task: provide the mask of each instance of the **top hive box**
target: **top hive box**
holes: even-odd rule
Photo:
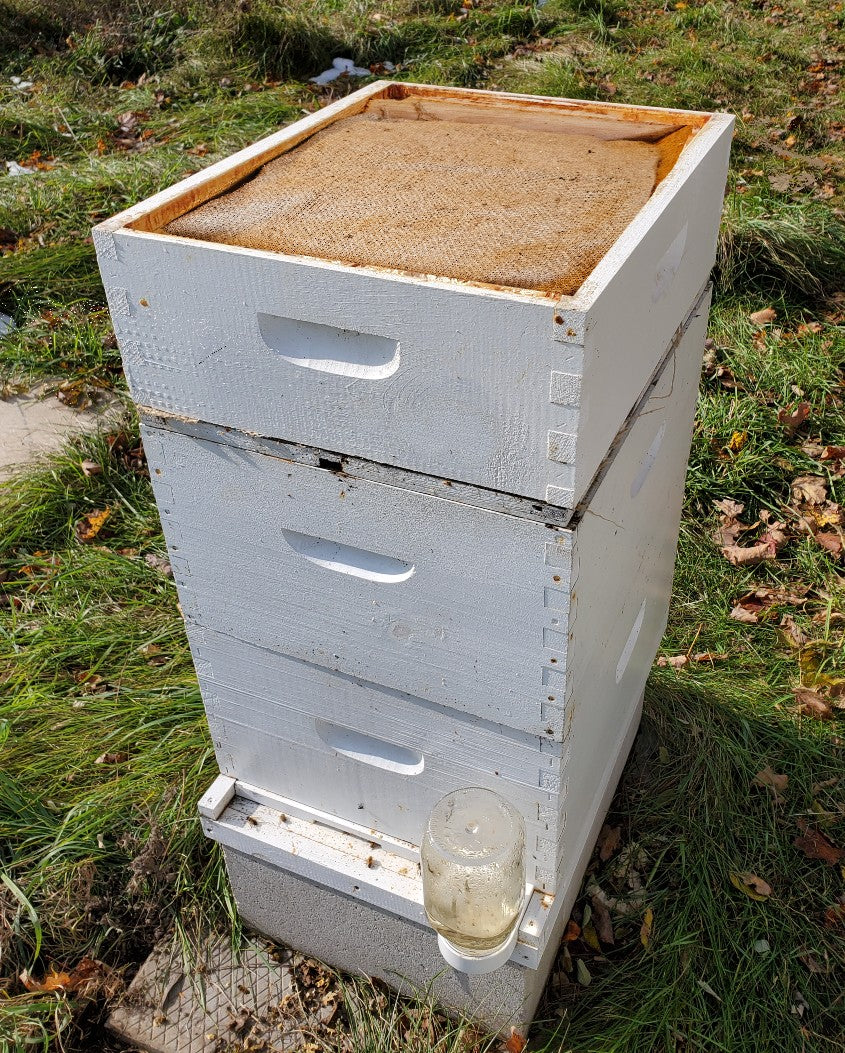
[[[140,406],[477,486],[563,509],[578,507],[615,439],[647,389],[705,283],[713,262],[733,120],[728,116],[382,82],[364,88],[95,227],[95,245],[132,393]]]

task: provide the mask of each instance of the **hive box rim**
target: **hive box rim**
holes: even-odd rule
[[[195,246],[207,250],[287,262],[342,273],[359,273],[383,280],[412,284],[423,283],[476,295],[560,306],[562,310],[586,312],[612,280],[656,218],[719,137],[733,126],[734,116],[724,113],[571,99],[384,80],[379,80],[282,128],[94,226],[94,233],[100,238],[119,234],[130,237]],[[560,116],[613,123],[625,117],[627,123],[660,126],[658,116],[692,130],[667,174],[577,290],[571,295],[556,296],[545,292],[374,266],[358,266],[313,256],[305,256],[184,237],[163,232],[161,227],[232,188],[265,164],[292,149],[323,128],[363,110],[370,101],[394,98],[399,90],[402,98],[481,103],[498,110],[519,109],[538,112],[558,112]]]

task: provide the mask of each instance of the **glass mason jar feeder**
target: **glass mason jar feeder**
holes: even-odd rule
[[[524,826],[522,818],[513,806],[492,791],[480,788],[465,788],[450,793],[437,803],[429,816],[421,847],[421,864],[424,906],[428,919],[439,936],[440,948],[449,963],[464,971],[485,972],[497,968],[510,957],[525,902]]]

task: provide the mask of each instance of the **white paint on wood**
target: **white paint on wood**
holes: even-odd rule
[[[575,674],[590,666],[599,634],[573,653],[570,637],[576,628],[566,587],[584,565],[584,551],[601,536],[605,549],[596,561],[601,575],[591,595],[579,589],[580,625],[587,610],[619,612],[613,626],[629,617],[617,649],[617,658],[647,588],[657,593],[654,621],[636,669],[645,677],[668,600],[677,516],[656,529],[653,513],[681,492],[699,358],[696,335],[683,341],[604,477],[587,518],[576,533],[291,463],[156,428],[143,429],[172,557],[187,622],[340,673],[542,737],[563,738]],[[285,532],[310,538],[391,561],[397,580],[376,580],[330,569],[292,549]],[[636,497],[630,491],[653,445],[655,429],[665,421],[666,436]],[[681,360],[690,378],[679,386],[680,405],[668,399]]]
[[[322,884],[326,884],[352,896],[359,896],[367,902],[418,923],[426,924],[418,865],[378,845],[322,824],[308,821],[254,802],[237,795],[218,819],[203,818],[203,828],[207,835],[223,844]]]
[[[665,624],[707,303],[703,303],[612,460],[576,530],[563,530],[297,464],[157,428],[145,428],[145,440],[169,541],[172,523],[184,525],[171,556],[220,767],[224,773],[410,843],[418,843],[429,810],[442,795],[462,785],[485,785],[511,800],[525,817],[532,879],[538,888],[553,892],[599,792],[603,769],[594,762],[628,726]],[[332,545],[355,541],[415,572],[401,581],[360,578],[300,558],[285,540],[289,513],[299,526],[333,532]]]
[[[463,785],[485,786],[510,800],[526,818],[529,868],[555,869],[555,850],[537,848],[537,838],[558,836],[560,773],[568,753],[559,743],[544,753],[541,737],[483,721],[458,709],[449,709],[371,682],[364,683],[207,630],[189,632],[194,655],[203,661],[206,671],[199,679],[219,764],[224,772],[287,798],[309,801],[314,808],[418,845],[428,813],[442,796]]]
[[[712,262],[731,128],[730,117],[699,115],[676,165],[576,295],[554,304],[545,296],[169,237],[149,231],[231,184],[327,122],[379,98],[382,87],[351,97],[105,224],[94,235],[133,396],[151,411],[142,431],[220,766],[229,781],[204,805],[206,830],[225,844],[396,913],[420,920],[413,857],[428,807],[459,785],[488,785],[512,800],[526,818],[529,866],[537,892],[555,892],[547,914],[568,910],[638,721],[641,692],[665,624],[706,306],[683,328]],[[668,116],[563,101],[559,110],[588,120],[662,122]],[[244,774],[254,781],[251,800],[245,785],[221,813],[219,803]],[[535,927],[544,902],[534,902],[523,923]],[[412,89],[443,103],[450,90]],[[578,510],[569,521],[555,504]]]
[[[607,454],[621,419],[636,401],[630,398],[631,391],[642,391],[646,378],[640,349],[665,348],[684,319],[686,311],[699,299],[713,263],[726,176],[733,122],[727,115],[715,115],[713,121],[696,133],[685,148],[674,169],[658,187],[648,202],[571,301],[560,302],[568,319],[577,305],[584,312],[583,363],[573,487],[577,504],[589,488],[592,476]],[[556,326],[556,336],[566,340],[566,325]],[[653,299],[654,290],[669,282],[664,293]]]
[[[691,323],[626,442],[622,444],[578,526],[573,562],[570,615],[570,655],[567,686],[567,731],[573,748],[566,767],[568,829],[560,845],[563,855],[575,850],[571,840],[594,807],[595,756],[616,738],[627,717],[628,700],[643,688],[666,624],[673,574],[686,468],[692,430],[709,303],[709,294],[698,306]],[[665,432],[653,465],[632,498],[632,481],[639,479],[643,460],[664,422]],[[577,655],[589,655],[591,660],[577,661]]]
[[[376,843],[395,855],[418,864],[420,855],[418,846],[387,834],[383,831],[346,820],[341,816],[331,814],[314,807],[280,795],[238,779],[235,784],[238,796],[273,809],[285,816],[292,815],[305,820],[345,832],[360,840]]]
[[[539,520],[555,526],[568,526],[576,510],[507,493],[379,463],[343,453],[268,438],[139,406],[139,413],[144,424],[153,428],[160,428],[216,443],[281,459],[345,474],[350,476],[438,497],[445,497],[456,502],[535,521]]]
[[[348,893],[360,901],[417,923],[428,924],[419,913],[423,896],[416,863],[407,867],[410,857],[403,849],[397,853],[387,840],[378,841],[377,831],[370,831],[344,842],[335,835],[344,824],[322,814],[307,832],[307,858],[303,860],[301,846],[292,846],[292,839],[278,838],[277,831],[286,829],[290,815],[309,821],[312,811],[293,802],[281,802],[238,782],[236,804],[243,803],[231,816],[226,810],[217,822],[205,820],[203,824],[206,834],[224,845],[241,851],[269,866],[304,875],[331,889]],[[591,806],[571,843],[571,850],[560,859],[556,896],[535,888],[521,920],[517,947],[511,960],[533,970],[548,962],[572,907],[635,734],[642,709],[640,700],[627,707],[627,717],[616,738],[601,752],[604,761]],[[385,896],[381,879],[357,881],[362,857],[375,863],[390,858]],[[361,939],[367,941],[366,953],[372,953],[371,932],[361,931]],[[377,860],[372,850],[379,846],[384,854]],[[263,813],[250,808],[257,803],[265,807]],[[347,968],[357,968],[358,959],[347,963]],[[236,898],[244,891],[235,885]],[[373,865],[366,868],[372,878]]]
[[[200,800],[198,804],[198,809],[201,816],[210,819],[217,819],[222,813],[234,797],[236,784],[234,778],[221,773],[215,780]]]
[[[259,313],[258,324],[261,337],[268,350],[279,354],[285,361],[303,368],[366,380],[382,380],[392,375],[399,367],[400,351],[398,342],[378,336],[337,329],[332,327]]]
[[[551,376],[549,400],[555,405],[570,406],[576,406],[580,398],[581,379],[579,374],[553,370]]]
[[[433,703],[460,708],[485,719],[544,735],[542,668],[550,662],[564,664],[565,639],[547,659],[542,630],[555,627],[542,603],[543,589],[566,581],[571,532],[487,511],[145,426],[143,434],[186,621],[350,676],[395,687]],[[555,567],[544,564],[545,546],[555,537]],[[562,733],[562,715],[556,715],[550,735]]]
[[[564,297],[555,308],[549,297],[425,276],[412,276],[151,233],[157,225],[214,194],[331,121],[390,94],[389,86],[376,84],[203,172],[96,228],[95,242],[133,397],[147,407],[310,446],[341,451],[376,462],[551,503],[579,505],[622,423],[649,383],[664,348],[704,284],[713,261],[732,119],[723,114],[701,115],[562,100],[539,100],[410,86],[401,88],[431,106],[472,99],[501,113],[508,110],[626,125],[692,124],[695,132],[654,194],[574,297]]]
[[[419,865],[366,838],[359,838],[325,824],[309,821],[241,795],[238,783],[238,793],[217,817],[203,817],[203,828],[207,835],[222,844],[341,892],[419,924],[428,925],[423,906]],[[526,891],[527,903],[519,927],[519,947],[511,959],[536,968],[548,938],[554,898],[529,886]]]

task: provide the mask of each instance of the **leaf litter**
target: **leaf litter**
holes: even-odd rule
[[[768,882],[751,872],[730,872],[729,878],[732,885],[753,900],[761,902],[767,900],[772,894],[772,889]]]
[[[809,859],[817,859],[833,866],[845,859],[845,850],[836,846],[823,834],[811,826],[803,819],[798,819],[797,824],[801,833],[793,840],[793,844]]]
[[[785,774],[780,774],[775,772],[770,765],[768,765],[755,775],[753,781],[754,785],[769,790],[777,803],[781,803],[785,800],[782,795],[787,789],[789,781],[789,777]]]

